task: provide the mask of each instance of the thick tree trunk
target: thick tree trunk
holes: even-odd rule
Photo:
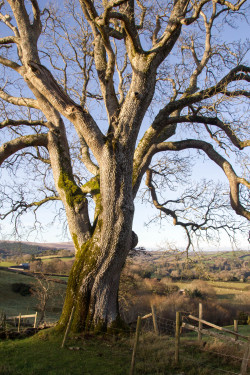
[[[103,156],[103,162],[100,175],[100,191],[101,201],[99,208],[100,212],[94,232],[91,238],[83,244],[79,244],[75,237],[75,244],[78,249],[75,262],[69,278],[66,298],[61,318],[58,327],[64,327],[67,323],[73,306],[75,306],[75,311],[71,328],[76,331],[89,330],[103,330],[120,322],[118,302],[118,294],[120,275],[130,248],[136,245],[136,236],[132,234],[132,226],[134,210],[132,191],[132,153],[122,149],[121,145],[107,144]]]

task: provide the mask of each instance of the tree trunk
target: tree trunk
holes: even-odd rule
[[[100,203],[98,219],[92,237],[83,244],[79,244],[76,235],[74,241],[77,249],[76,259],[70,274],[65,302],[62,315],[58,326],[63,328],[67,323],[73,306],[76,306],[72,324],[73,331],[92,330],[103,330],[114,325],[120,321],[118,302],[118,294],[120,275],[129,251],[137,242],[136,235],[132,234],[132,225],[134,210],[132,191],[132,152],[123,149],[120,145],[111,143],[106,145],[103,155],[103,161],[100,171]]]

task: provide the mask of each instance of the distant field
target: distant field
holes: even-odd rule
[[[16,315],[20,313],[25,314],[29,313],[31,314],[36,311],[36,299],[32,296],[26,296],[24,297],[19,294],[13,292],[11,288],[11,284],[16,283],[21,283],[30,284],[34,282],[33,278],[23,275],[5,271],[0,270],[0,311],[4,311],[8,315]]]
[[[71,260],[75,258],[73,256],[71,257],[62,257],[55,255],[53,256],[42,256],[38,258],[41,259],[44,263],[45,261],[45,263],[55,259],[60,259],[58,260],[64,261],[66,262]]]
[[[18,293],[13,292],[11,285],[14,283],[22,283],[32,285],[36,285],[37,282],[35,278],[33,277],[11,272],[0,270],[0,312],[2,311],[6,313],[6,315],[18,315],[19,313],[24,314],[31,314],[35,313],[38,309],[38,302],[36,298],[32,295],[22,296]],[[46,321],[56,321],[60,315],[63,302],[62,298],[56,297],[53,300],[48,302],[48,312],[46,315]],[[66,285],[60,284],[56,284],[56,289],[63,294],[66,288]]]
[[[250,300],[250,282],[245,283],[239,282],[227,282],[207,281],[204,283],[208,285],[214,290],[215,296],[216,301],[225,301],[223,300],[232,301],[235,303],[245,303]],[[176,282],[171,285],[176,285],[181,289],[193,289],[195,285],[199,290],[199,280],[196,280],[192,282]]]
[[[62,257],[61,257],[57,255],[50,255],[48,256],[42,256],[37,258],[41,259],[44,262],[48,262],[52,260],[57,259],[61,260],[65,262],[69,261],[75,258],[73,257],[75,256],[69,257],[70,256]],[[16,263],[14,262],[3,261],[1,262],[0,263],[0,267],[10,267],[16,265]]]
[[[50,279],[55,279],[56,280],[60,279],[66,281],[68,280],[68,276],[64,275],[59,275],[55,276],[49,276]]]
[[[13,266],[17,264],[14,262],[9,262],[5,261],[7,262],[0,262],[0,267],[8,267],[6,268]]]

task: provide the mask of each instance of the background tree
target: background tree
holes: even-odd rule
[[[32,284],[32,295],[36,298],[37,302],[36,308],[39,312],[39,319],[38,324],[42,324],[42,323],[46,324],[46,314],[49,310],[57,308],[59,303],[60,305],[64,299],[65,295],[64,290],[56,282],[52,280],[47,276],[42,272],[34,275],[36,281]]]
[[[148,2],[128,0],[99,1],[83,0],[67,2],[59,8],[40,9],[38,0],[10,0],[1,2],[2,35],[0,39],[2,72],[1,77],[1,132],[0,163],[13,178],[12,185],[5,183],[2,189],[2,220],[12,213],[17,218],[32,208],[35,214],[39,207],[61,200],[65,210],[69,229],[76,249],[76,259],[69,278],[67,293],[59,327],[64,327],[74,304],[75,308],[73,328],[77,330],[110,326],[119,321],[118,294],[120,274],[130,248],[137,244],[137,236],[132,231],[135,198],[143,178],[154,156],[159,153],[181,153],[186,150],[195,150],[204,154],[222,169],[229,182],[231,205],[238,215],[250,219],[246,201],[249,184],[240,170],[236,173],[229,161],[228,153],[235,152],[237,159],[245,161],[246,155],[241,151],[249,145],[245,106],[248,98],[249,69],[244,60],[249,47],[244,44],[227,44],[219,40],[219,32],[225,23],[233,23],[240,14],[247,14],[247,1],[201,0],[195,3],[185,0]]]

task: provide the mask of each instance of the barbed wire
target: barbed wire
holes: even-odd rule
[[[126,368],[129,367],[128,359],[131,356],[134,344],[134,341],[136,321],[130,325],[130,328],[112,328],[112,332],[105,332],[101,338],[106,338],[111,341],[116,337],[116,342],[120,343],[123,350],[116,354],[119,359],[127,363]],[[166,318],[158,313],[156,316],[159,333],[159,336],[156,335],[154,330],[153,318],[151,316],[141,321],[141,330],[140,337],[146,341],[147,339],[146,333],[155,333],[155,340],[159,339],[159,337],[164,338],[164,337],[174,344],[175,340],[174,338],[176,321],[174,319]],[[187,349],[191,350],[193,346],[182,341],[181,344],[181,359],[201,364],[202,365],[218,372],[234,375],[239,375],[236,372],[212,366],[205,362],[209,359],[201,360],[187,355],[185,351]],[[204,353],[215,355],[218,357],[227,358],[232,358],[233,360],[242,361],[243,359],[249,363],[250,359],[235,355],[224,353],[209,349],[207,346],[205,350],[202,346],[195,345],[195,348]],[[109,369],[102,368],[99,373],[99,370],[95,371],[95,375],[105,375],[110,373]],[[188,312],[182,312],[183,321],[189,322]],[[80,349],[83,349],[85,353],[90,354],[93,352],[86,347]],[[126,336],[129,336],[130,340],[122,341]],[[118,340],[116,335],[121,333],[125,336],[120,335]],[[111,345],[107,345],[112,347],[115,343],[113,340]],[[109,361],[109,366],[112,366],[112,362]],[[116,365],[117,361],[114,361],[114,365]],[[142,318],[145,314],[141,314]],[[236,340],[234,344],[238,344]],[[152,335],[150,339],[152,340]]]
[[[243,359],[247,361],[250,361],[250,359],[247,359],[243,357],[238,357],[233,355],[221,353],[219,352],[213,351],[206,349],[199,348],[200,351],[206,352],[220,356],[225,357],[229,357],[235,359],[240,360],[242,361]]]
[[[195,348],[202,352],[207,353],[214,354],[218,356],[225,357],[239,360],[240,361],[241,361],[246,358],[243,357],[240,357],[228,354],[222,353],[216,351],[212,351],[208,349],[204,349],[198,346],[195,347]],[[181,345],[181,347],[189,348],[190,350],[190,345],[188,345],[182,342]],[[247,361],[250,361],[250,359],[247,359]]]
[[[198,363],[201,365],[206,366],[204,367],[210,368],[214,370],[220,371],[220,372],[236,375],[240,374],[237,371],[237,373],[233,371],[226,370],[216,367],[209,365],[205,362],[204,361],[200,361],[198,360],[185,355],[183,356],[182,354],[182,358],[188,359],[189,361],[194,362],[195,362],[197,366],[197,362]]]

